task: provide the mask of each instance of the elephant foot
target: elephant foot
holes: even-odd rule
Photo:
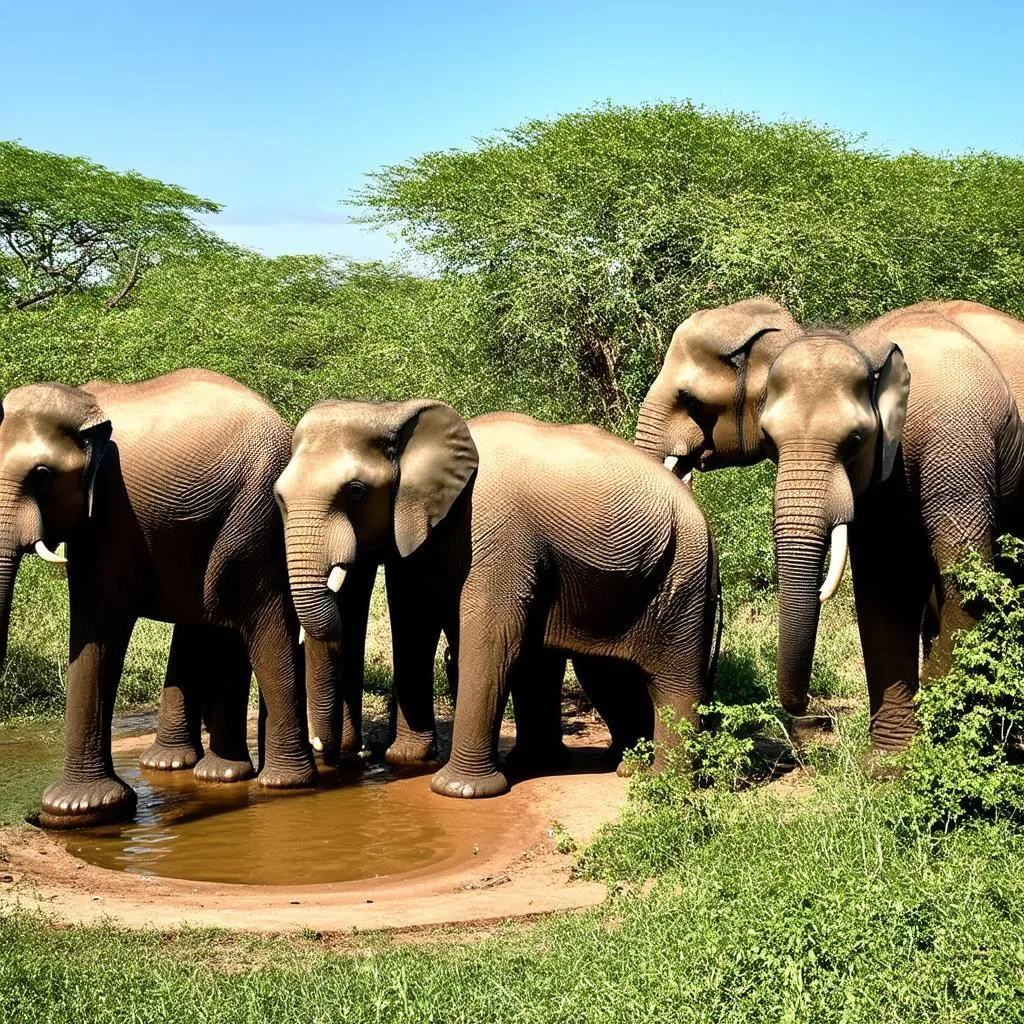
[[[317,770],[311,760],[307,765],[296,767],[279,766],[269,763],[258,773],[257,780],[262,787],[273,789],[296,788],[313,786],[317,779]]]
[[[169,745],[157,740],[139,757],[140,766],[156,770],[176,770],[193,768],[203,757],[202,749],[191,744]]]
[[[448,764],[441,769],[432,777],[431,790],[435,793],[445,796],[468,799],[490,797],[504,794],[509,788],[505,775],[496,770],[484,775],[473,775],[459,772]]]
[[[315,758],[318,762],[328,767],[339,767],[359,764],[367,760],[372,754],[370,748],[363,746],[362,742],[330,746],[326,746],[315,736],[311,741]]]
[[[44,792],[39,822],[43,827],[53,829],[66,829],[86,827],[128,819],[134,815],[137,799],[135,791],[116,776],[102,778],[88,782],[70,782],[62,780],[49,786]]]
[[[385,762],[395,766],[422,764],[437,760],[436,751],[436,738],[433,734],[404,736],[397,738],[388,748],[385,753]]]
[[[256,775],[251,761],[247,758],[243,760],[230,760],[219,756],[210,751],[195,765],[194,772],[196,779],[204,782],[215,783],[229,783],[251,779]]]
[[[539,747],[518,743],[505,757],[504,766],[510,773],[524,776],[557,772],[563,770],[569,766],[572,760],[572,753],[563,741],[558,743]]]

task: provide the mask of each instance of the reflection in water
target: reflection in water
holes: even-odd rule
[[[316,790],[267,792],[254,782],[223,785],[197,783],[192,772],[157,772],[140,769],[136,751],[114,754],[116,771],[139,794],[135,820],[91,829],[50,833],[73,854],[98,866],[140,874],[224,883],[283,884],[319,884],[372,878],[454,864],[494,850],[510,832],[524,824],[521,814],[512,814],[506,797],[480,801],[452,800],[429,792],[429,773],[413,774],[378,766],[339,772],[323,770]],[[50,723],[0,727],[0,782],[8,791],[24,791],[26,811],[36,805],[45,786],[60,776],[63,726]],[[115,736],[151,731],[155,719],[150,715],[115,719]]]
[[[343,774],[324,770],[317,790],[269,793],[254,782],[223,785],[197,783],[191,772],[158,773],[140,769],[134,757],[115,757],[116,771],[139,795],[135,821],[77,831],[62,837],[69,852],[99,866],[141,874],[225,883],[280,884],[319,884],[377,877],[434,866],[452,858],[470,858],[486,837],[488,847],[502,830],[498,801],[487,801],[490,809],[430,794],[428,775],[399,774],[389,768],[374,767]]]

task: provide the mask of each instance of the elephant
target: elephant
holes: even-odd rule
[[[797,717],[805,712],[819,601],[807,601],[808,580],[820,583],[829,528],[850,524],[837,535],[840,549],[848,540],[869,695],[872,743],[881,752],[903,748],[916,728],[911,700],[922,678],[917,645],[926,644],[923,679],[934,678],[948,667],[953,632],[971,621],[942,573],[968,543],[990,554],[995,530],[1017,528],[1017,427],[1024,409],[1024,324],[981,304],[961,301],[925,302],[891,312],[845,336],[822,335],[789,351],[804,332],[782,305],[761,298],[695,314],[677,329],[662,368],[640,411],[635,442],[684,476],[692,470],[753,463],[771,455],[779,464],[774,531],[780,580],[779,685],[782,704]],[[889,438],[888,459],[858,447],[856,470],[849,470],[852,449],[834,449],[844,413],[863,421],[846,434]],[[789,456],[784,460],[770,422],[764,432],[771,380],[802,398],[772,401]],[[888,428],[882,425],[880,379],[889,380],[896,396],[912,376],[915,386],[896,402]],[[846,388],[808,360],[811,352],[845,365]],[[948,512],[964,479],[961,525],[953,525]],[[828,598],[838,585],[841,549],[820,596]],[[863,382],[867,365],[880,377]],[[875,396],[866,412],[864,387]],[[799,371],[805,375],[798,388],[790,381]],[[896,430],[901,415],[907,420],[905,434]],[[899,573],[885,573],[886,559]],[[978,474],[989,473],[986,491]]]
[[[513,413],[490,414],[466,421],[443,402],[416,400],[401,402],[326,401],[313,407],[296,427],[292,459],[275,486],[284,520],[292,598],[307,636],[345,638],[344,608],[337,601],[366,562],[384,563],[394,641],[396,744],[421,756],[434,739],[432,668],[440,633],[445,632],[458,670],[452,756],[431,781],[433,791],[447,796],[482,797],[506,792],[508,781],[497,765],[497,733],[510,692],[516,712],[519,762],[558,758],[561,743],[559,687],[564,658],[570,655],[609,721],[615,746],[645,728],[652,729],[660,764],[670,735],[652,709],[663,706],[699,726],[698,706],[708,693],[718,582],[716,550],[705,520],[688,489],[628,443],[593,426],[553,426]],[[331,721],[313,723],[331,733]]]
[[[795,340],[781,352],[771,368],[760,424],[764,445],[777,465],[774,532],[779,580],[779,693],[784,706],[796,715],[805,712],[820,604],[838,588],[849,550],[856,608],[867,679],[873,744],[878,751],[903,750],[916,730],[913,698],[920,682],[943,676],[950,667],[954,633],[974,623],[947,571],[971,547],[991,560],[996,537],[1004,531],[1020,532],[1024,477],[1024,427],[1009,383],[989,354],[969,334],[951,323],[944,329],[927,313],[912,309],[860,329],[855,336],[819,333]],[[832,551],[828,575],[818,591],[830,534]]]
[[[302,657],[285,568],[283,534],[271,487],[289,459],[289,427],[262,398],[230,379],[204,370],[183,370],[140,383],[34,384],[13,389],[3,400],[0,422],[0,665],[5,654],[13,586],[21,556],[30,550],[54,561],[53,547],[66,541],[70,616],[70,639],[63,774],[43,795],[40,823],[51,828],[79,827],[132,816],[136,794],[114,773],[110,746],[111,716],[128,643],[136,619],[142,616],[175,623],[157,743],[142,759],[156,763],[195,760],[195,775],[206,780],[233,780],[253,773],[245,743],[244,710],[253,669],[261,695],[259,782],[267,788],[305,786],[315,781],[316,769],[308,741]],[[210,705],[211,749],[197,760],[198,708],[205,696]],[[331,648],[318,647],[322,675],[337,671]]]

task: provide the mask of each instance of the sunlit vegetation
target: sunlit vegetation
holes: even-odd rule
[[[226,245],[194,219],[217,205],[161,183],[5,143],[0,151],[0,391],[33,380],[139,379],[187,365],[222,370],[267,396],[292,423],[319,398],[438,396],[467,415],[509,408],[560,421],[591,420],[627,435],[674,325],[694,310],[764,293],[786,303],[802,322],[851,325],[922,298],[970,298],[1024,316],[1024,161],[982,153],[950,158],[872,153],[837,131],[672,105],[602,107],[500,133],[469,151],[433,153],[371,175],[360,197],[370,219],[401,231],[430,275],[309,256],[269,259]],[[313,936],[274,940],[214,933],[130,934],[111,928],[54,930],[43,920],[17,915],[0,919],[0,1018],[15,1020],[397,1020],[988,1021],[1017,1020],[1024,995],[1024,841],[1017,820],[1024,792],[1021,746],[1021,593],[1013,579],[971,560],[958,571],[982,618],[962,641],[952,674],[921,697],[922,734],[904,759],[879,765],[868,757],[859,646],[848,589],[824,609],[813,676],[814,710],[835,720],[833,740],[793,749],[774,695],[776,609],[770,522],[774,469],[764,466],[697,476],[696,491],[717,536],[726,596],[726,626],[713,715],[718,731],[686,740],[701,773],[636,774],[627,810],[585,849],[562,833],[557,841],[580,873],[609,882],[610,901],[601,911],[499,930],[483,943],[406,946],[378,936],[341,943]],[[19,579],[7,666],[0,681],[0,719],[60,715],[67,658],[66,588],[59,571],[26,559]],[[140,623],[121,687],[122,707],[157,699],[170,630]],[[367,678],[380,698],[391,676],[385,603],[375,597]],[[24,815],[28,782],[0,794],[0,821]]]

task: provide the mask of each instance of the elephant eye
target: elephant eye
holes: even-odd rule
[[[359,505],[365,500],[368,490],[366,484],[359,480],[349,481],[345,489],[347,500],[354,505]]]
[[[852,454],[864,440],[864,434],[858,430],[854,430],[849,436],[843,446],[846,454]]]
[[[34,467],[30,475],[33,481],[40,485],[48,483],[54,477],[54,472],[50,467],[41,464]]]
[[[680,407],[690,414],[694,415],[702,410],[702,404],[694,395],[683,389],[679,389],[677,399]]]

